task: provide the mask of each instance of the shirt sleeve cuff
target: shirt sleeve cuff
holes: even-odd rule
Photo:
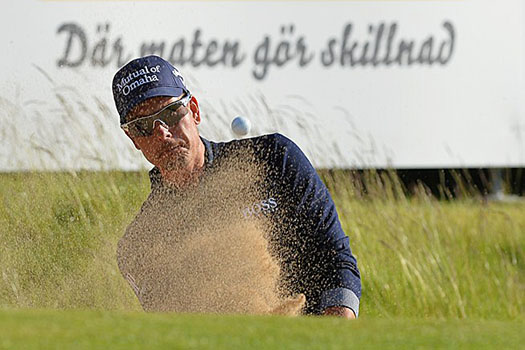
[[[338,306],[342,306],[350,308],[358,318],[359,308],[359,298],[350,289],[344,288],[336,288],[324,292],[321,296],[321,309],[323,310],[329,307]]]

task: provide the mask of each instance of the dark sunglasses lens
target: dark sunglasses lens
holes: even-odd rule
[[[137,136],[141,136],[143,137],[152,135],[153,127],[153,120],[149,118],[143,120],[141,120],[134,123],[130,125],[130,131]]]
[[[165,112],[168,112],[164,114],[162,120],[171,127],[175,125],[188,113],[188,109],[185,107],[181,105],[176,105],[178,106],[174,106]]]
[[[176,105],[172,105],[167,108],[157,115],[155,119],[159,119],[163,122],[170,127],[172,127],[178,123],[185,114],[187,114],[187,108],[182,105],[178,104]]]
[[[150,117],[139,120],[130,124],[128,128],[130,133],[134,136],[138,136],[145,137],[153,135],[154,123],[155,120],[161,120],[170,127],[171,127],[178,123],[190,110],[181,103],[176,103],[167,107],[163,110],[156,114]]]

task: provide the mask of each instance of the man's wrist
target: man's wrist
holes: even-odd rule
[[[329,309],[334,308],[340,308],[342,307],[347,309],[357,318],[359,311],[359,299],[354,292],[347,288],[333,288],[335,289],[328,290],[322,293],[321,298],[320,309],[324,312]],[[341,312],[347,312],[343,309],[340,309]]]
[[[356,316],[353,310],[347,307],[343,306],[334,306],[326,308],[323,312],[323,315],[330,316],[337,316],[342,317],[348,319],[356,319]]]

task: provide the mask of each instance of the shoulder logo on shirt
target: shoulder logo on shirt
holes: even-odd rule
[[[272,197],[268,198],[269,199],[262,200],[242,209],[241,210],[244,217],[247,218],[254,216],[266,215],[273,212],[278,209],[278,204],[276,199]]]

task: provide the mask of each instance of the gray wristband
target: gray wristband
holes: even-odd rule
[[[338,306],[342,306],[350,308],[358,318],[359,308],[359,298],[350,289],[344,288],[336,288],[324,292],[321,296],[321,306],[322,310],[323,310],[329,307]]]

